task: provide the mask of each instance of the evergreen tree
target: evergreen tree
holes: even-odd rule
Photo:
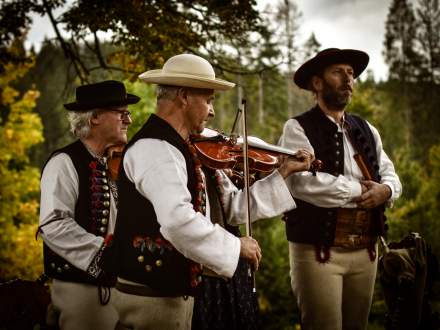
[[[408,149],[413,144],[413,129],[412,125],[414,110],[411,105],[409,96],[410,88],[409,84],[417,82],[420,72],[420,65],[421,61],[420,56],[417,52],[417,24],[412,6],[407,0],[393,0],[389,10],[386,23],[385,46],[384,54],[386,62],[389,66],[389,77],[390,81],[394,81],[392,85],[396,87],[395,93],[397,97],[398,93],[403,96],[397,101],[396,106],[401,112],[404,118],[406,138],[405,138]]]
[[[415,82],[420,72],[420,56],[417,52],[418,45],[417,32],[417,23],[411,3],[406,0],[393,0],[387,17],[386,24],[385,44],[384,56],[389,68],[390,79],[397,79],[403,82]]]
[[[440,84],[440,9],[438,0],[418,0],[417,16],[419,23],[418,39],[419,39],[421,45],[420,50],[423,56],[421,65],[424,75],[421,80],[426,81],[432,84]]]
[[[310,36],[306,41],[303,46],[304,51],[303,52],[303,62],[304,62],[309,59],[316,55],[319,51],[321,47],[321,45],[317,39],[313,31]]]

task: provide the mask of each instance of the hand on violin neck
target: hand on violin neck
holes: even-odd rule
[[[278,170],[284,179],[291,174],[296,172],[305,171],[309,170],[314,159],[314,155],[308,151],[304,149],[300,149],[294,156],[284,156],[286,155],[278,156],[281,164]]]

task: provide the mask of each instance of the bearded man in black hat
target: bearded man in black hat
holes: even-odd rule
[[[51,290],[52,306],[58,314],[58,324],[61,329],[114,329],[118,319],[117,312],[109,302],[112,280],[105,275],[100,267],[100,260],[104,249],[106,236],[113,232],[116,215],[117,192],[115,183],[109,177],[105,153],[108,147],[127,143],[127,129],[131,122],[128,105],[139,102],[139,97],[127,93],[123,84],[117,81],[104,81],[99,83],[80,86],[76,90],[76,101],[65,105],[68,112],[71,130],[78,140],[71,144],[52,153],[44,167],[41,179],[40,225],[39,231],[44,241],[44,266],[46,275],[53,278]]]
[[[291,267],[291,282],[301,315],[303,329],[366,329],[373,292],[377,263],[377,237],[385,234],[384,206],[392,203],[401,193],[401,185],[392,162],[384,151],[378,131],[364,119],[344,111],[352,98],[354,81],[368,65],[369,57],[364,51],[332,48],[322,51],[301,66],[295,74],[294,81],[300,88],[311,91],[315,95],[317,104],[310,110],[287,121],[279,142],[281,146],[295,150],[305,148],[323,162],[323,169],[315,175],[302,174],[290,176],[287,181],[298,208],[286,213],[285,217]],[[357,163],[354,158],[356,154],[362,157],[365,167]],[[367,180],[365,168],[371,177]]]

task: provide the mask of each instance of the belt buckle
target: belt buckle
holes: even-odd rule
[[[350,243],[352,248],[355,248],[358,244],[359,246],[359,244],[361,237],[360,235],[355,234],[352,234],[348,235],[348,240]]]

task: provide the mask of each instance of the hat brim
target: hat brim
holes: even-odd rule
[[[354,72],[353,77],[356,78],[364,71],[368,64],[369,60],[368,54],[362,51],[350,49],[341,49],[318,56],[317,56],[304,63],[295,73],[294,78],[296,85],[303,89],[311,90],[310,82],[310,78],[320,72],[326,67],[333,64],[348,64],[352,66]]]
[[[120,106],[125,105],[134,104],[138,103],[140,99],[138,96],[131,94],[127,94],[126,99],[124,100],[119,101],[115,102],[116,101],[102,102],[81,103],[75,102],[69,103],[64,105],[65,108],[70,111],[87,111],[98,108],[103,108],[115,106]]]
[[[193,75],[178,73],[165,73],[160,69],[158,70],[151,70],[143,73],[139,75],[140,79],[148,83],[152,83],[156,84],[165,85],[187,87],[198,88],[203,89],[224,90],[228,90],[234,87],[236,83],[229,82],[221,79],[215,78],[215,79]]]

